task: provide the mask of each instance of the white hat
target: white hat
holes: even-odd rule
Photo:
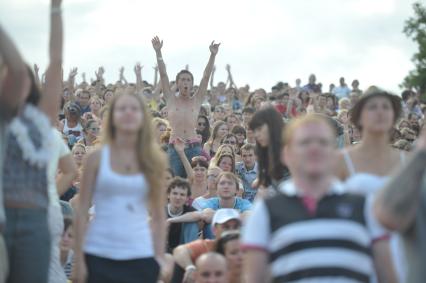
[[[240,215],[238,211],[234,209],[228,208],[223,208],[225,209],[221,209],[217,210],[213,217],[212,221],[212,225],[213,227],[217,224],[223,224],[230,220],[236,219],[235,220],[241,221]]]

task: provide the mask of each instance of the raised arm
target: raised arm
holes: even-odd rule
[[[419,205],[422,186],[422,182],[426,169],[426,130],[424,130],[421,136],[417,141],[417,146],[415,154],[408,162],[392,179],[383,190],[379,192],[375,202],[375,213],[380,222],[388,228],[393,230],[397,230],[403,232],[410,228],[414,221],[417,209]]]
[[[53,123],[57,118],[60,102],[60,95],[62,92],[62,68],[63,36],[62,17],[61,4],[62,0],[52,0],[51,3],[50,39],[49,48],[49,65],[46,72],[46,79],[45,92],[41,97],[39,106],[41,110],[45,112]]]
[[[172,97],[172,92],[170,88],[170,84],[166,69],[166,68],[162,55],[161,49],[163,45],[163,41],[158,38],[158,36],[157,36],[152,39],[152,44],[156,54],[158,69],[160,74],[160,78],[162,87],[163,94],[166,100]]]
[[[71,69],[69,75],[68,74],[68,79],[66,83],[68,88],[72,94],[73,93],[75,92],[75,78],[78,72],[78,69],[79,68],[75,67]]]
[[[143,91],[144,87],[142,77],[142,73],[143,65],[142,67],[140,63],[137,63],[134,68],[134,70],[136,77],[136,89],[138,93]]]
[[[231,71],[231,67],[228,63],[226,67],[226,68],[228,75],[228,80],[230,84],[230,87],[233,87],[237,89],[237,87],[234,81]]]
[[[153,67],[154,71],[154,82],[153,84],[156,89],[158,82],[158,67],[157,65]]]
[[[34,75],[36,84],[40,87],[41,87],[41,83],[39,73],[39,68],[37,64],[34,64]]]
[[[119,81],[123,83],[124,83],[125,86],[129,85],[128,84],[128,83],[124,75],[124,67],[121,67],[119,70]]]
[[[184,152],[185,147],[185,143],[184,142],[181,138],[177,138],[174,145],[176,151],[183,165],[187,175],[187,177],[190,181],[193,180],[194,173],[190,163]]]
[[[197,98],[199,101],[203,101],[206,94],[209,81],[213,70],[215,59],[219,49],[220,43],[215,45],[214,40],[209,47],[210,51],[210,57],[207,65],[203,74],[203,76],[196,94]]]
[[[214,77],[216,70],[216,66],[214,65],[213,67],[211,76],[210,81],[210,88],[212,89],[214,86]]]
[[[0,90],[0,116],[8,118],[12,115],[19,106],[21,98],[29,92],[30,84],[29,76],[27,68],[17,48],[0,25],[0,55],[2,58],[4,64],[7,68],[7,73]]]

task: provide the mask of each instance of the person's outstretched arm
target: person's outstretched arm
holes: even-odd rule
[[[143,66],[139,63],[137,63],[134,68],[134,70],[136,77],[136,89],[138,93],[142,93],[142,92],[144,88],[142,77],[142,72]]]
[[[4,64],[7,68],[7,73],[0,90],[0,114],[2,117],[9,118],[16,110],[19,106],[21,97],[29,92],[30,84],[29,76],[27,68],[17,48],[0,25],[0,55],[2,58]]]
[[[382,191],[380,191],[375,201],[375,213],[380,222],[389,229],[396,230],[403,232],[410,228],[414,221],[417,209],[419,205],[421,190],[426,188],[422,188],[422,182],[426,169],[426,131],[424,128],[423,132],[417,141],[416,149],[414,154],[404,167],[397,173]]]
[[[121,67],[119,70],[119,81],[123,83],[126,87],[128,84],[128,82],[124,75],[124,67]]]
[[[63,45],[63,36],[62,15],[61,4],[62,0],[51,0],[51,11],[49,53],[49,65],[46,74],[46,79],[45,92],[41,97],[39,106],[41,110],[45,112],[53,123],[57,118],[60,101],[60,95],[62,92],[62,67]]]
[[[154,66],[156,67],[153,67],[154,71],[154,83],[153,85],[156,89],[158,82],[158,66]]]
[[[199,101],[204,101],[205,96],[207,91],[208,84],[213,70],[215,59],[219,49],[220,43],[215,45],[214,40],[209,47],[210,51],[210,55],[208,63],[204,71],[203,76],[198,89],[196,96]]]
[[[214,86],[214,77],[216,70],[216,66],[213,66],[212,72],[210,80],[210,88],[212,89]]]
[[[228,75],[228,80],[230,84],[230,87],[235,87],[233,88],[237,89],[237,87],[234,81],[231,71],[231,66],[228,64],[226,67],[226,68]]]
[[[172,98],[172,92],[170,88],[170,84],[162,54],[161,48],[163,47],[163,41],[158,38],[158,36],[157,36],[152,39],[152,44],[156,54],[158,69],[159,70],[161,83],[163,94],[166,100],[168,100],[171,96]]]

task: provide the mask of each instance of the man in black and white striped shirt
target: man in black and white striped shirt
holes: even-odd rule
[[[373,255],[374,247],[381,238],[386,237],[386,233],[374,218],[372,211],[372,202],[363,197],[346,194],[342,185],[332,176],[334,162],[335,146],[333,129],[324,118],[313,115],[309,115],[291,122],[286,128],[283,154],[282,158],[291,170],[292,180],[282,184],[277,195],[269,199],[258,201],[244,229],[243,244],[246,251],[244,275],[249,283],[268,282],[268,275],[272,276],[272,282],[369,282],[375,273]],[[380,278],[385,278],[386,274],[378,274]]]

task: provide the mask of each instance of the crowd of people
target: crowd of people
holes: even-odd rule
[[[405,90],[399,96],[373,85],[361,91],[359,81],[354,79],[350,87],[342,76],[337,85],[323,86],[312,73],[305,85],[299,77],[294,83],[280,82],[268,89],[251,89],[249,85],[238,86],[228,64],[226,81],[215,82],[215,61],[221,46],[213,41],[209,47],[209,58],[200,82],[196,84],[188,67],[177,74],[174,80],[169,79],[162,50],[163,41],[155,36],[151,42],[157,62],[153,82],[142,78],[143,66],[137,63],[134,68],[135,80],[125,79],[124,68],[120,68],[117,82],[105,82],[104,73],[109,71],[100,66],[89,79],[74,68],[63,78],[63,40],[61,0],[51,0],[48,70],[41,74],[37,65],[29,68],[6,32],[0,28],[0,282],[80,282],[247,283],[278,282],[426,282],[426,185],[423,181],[426,171],[426,106],[417,91]]]

